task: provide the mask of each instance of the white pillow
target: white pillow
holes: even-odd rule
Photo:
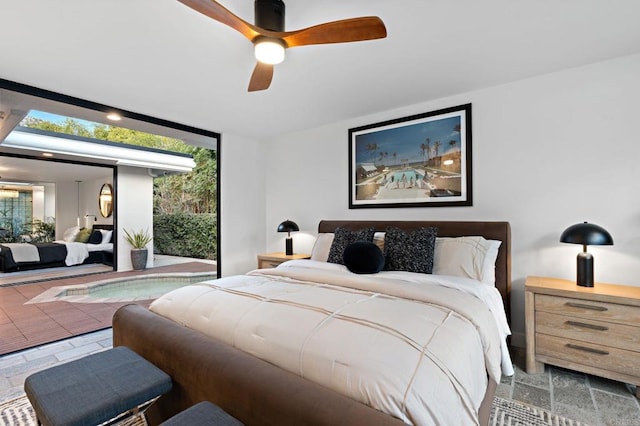
[[[63,234],[63,240],[67,242],[74,242],[77,236],[80,231],[80,229],[78,226],[74,226],[65,230]]]
[[[106,230],[100,229],[100,231],[102,234],[102,240],[100,244],[105,244],[110,243],[110,242],[113,232],[112,230]]]
[[[374,234],[373,241],[380,249],[384,254],[384,251],[385,232],[375,232]]]
[[[493,240],[488,240],[479,236],[471,236],[467,237],[440,237],[436,238],[434,258],[433,274],[459,276],[474,279],[489,285],[495,285],[495,263],[501,241]]]
[[[317,238],[312,249],[311,256],[311,260],[326,262],[328,259],[329,252],[334,238],[334,233],[320,233]]]
[[[496,285],[495,284],[495,266],[498,255],[500,244],[501,246],[501,241],[497,240],[487,240],[490,246],[485,256],[485,260],[483,266],[482,280],[481,281],[492,286]]]

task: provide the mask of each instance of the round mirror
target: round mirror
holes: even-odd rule
[[[113,189],[110,183],[106,183],[102,185],[99,195],[99,209],[102,217],[107,218],[111,216],[113,212]]]

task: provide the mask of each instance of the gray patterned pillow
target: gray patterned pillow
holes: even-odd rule
[[[327,262],[340,264],[344,264],[343,255],[345,248],[349,245],[357,241],[365,241],[372,242],[375,231],[375,227],[371,227],[353,231],[348,229],[338,227],[334,232],[334,238],[328,256]]]
[[[404,271],[431,274],[433,267],[434,251],[437,232],[437,228],[434,227],[422,228],[410,231],[404,231],[396,227],[388,227],[385,236],[385,257],[386,259],[385,270]]]

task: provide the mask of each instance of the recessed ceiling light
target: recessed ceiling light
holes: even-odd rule
[[[43,151],[42,156],[49,157],[53,157],[53,154],[48,152],[44,152]]]
[[[120,121],[122,118],[119,114],[115,113],[110,113],[106,116],[109,120],[116,121]]]

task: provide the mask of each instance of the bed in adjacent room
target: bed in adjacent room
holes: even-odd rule
[[[93,264],[100,263],[112,265],[113,259],[113,225],[96,225],[90,230],[82,230],[77,227],[71,228],[65,232],[65,239],[47,243],[0,243],[0,272],[11,272],[67,266],[73,266],[83,264]]]
[[[246,424],[487,424],[494,390],[502,374],[514,374],[506,346],[510,282],[510,227],[504,222],[349,221],[321,221],[311,260],[288,261],[273,269],[264,269],[182,288],[157,299],[148,310],[134,305],[123,307],[114,316],[114,345],[127,345],[171,375],[175,387],[149,409],[148,418],[154,424],[204,399],[215,403]]]

